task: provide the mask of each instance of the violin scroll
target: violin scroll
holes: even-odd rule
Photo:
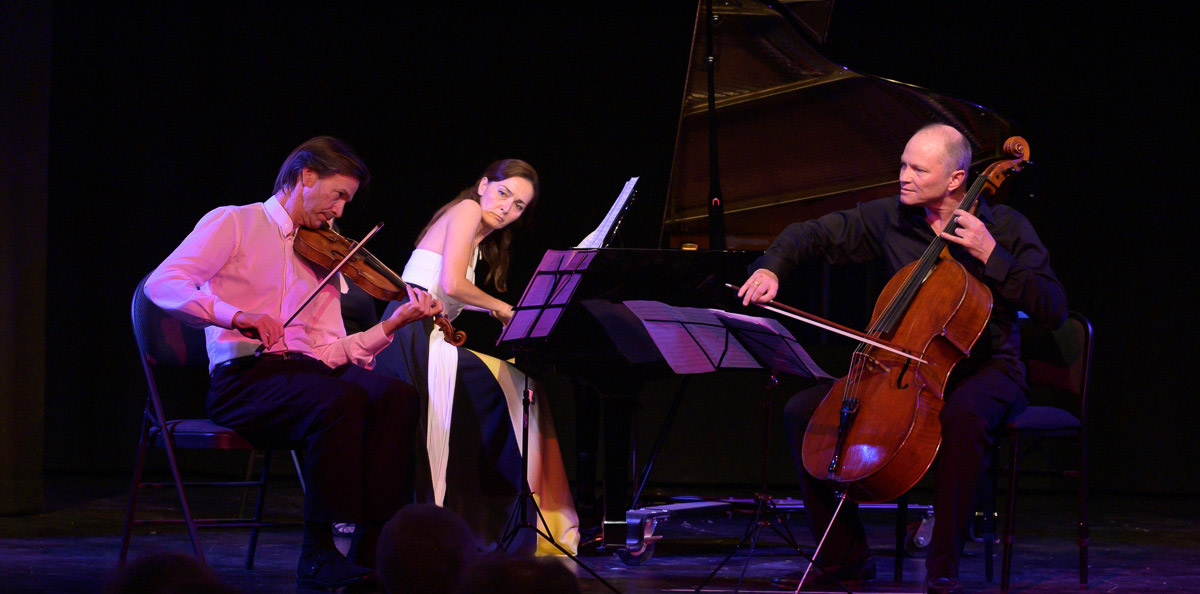
[[[435,325],[441,330],[445,338],[446,342],[454,346],[462,346],[466,340],[466,332],[455,329],[444,316],[438,315],[434,320]]]

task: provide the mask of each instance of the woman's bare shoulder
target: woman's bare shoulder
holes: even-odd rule
[[[453,216],[462,216],[466,214],[471,214],[477,216],[482,213],[481,205],[473,200],[465,199],[452,206],[447,213]]]

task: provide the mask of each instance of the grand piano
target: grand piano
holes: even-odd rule
[[[627,533],[626,517],[634,489],[630,456],[630,428],[636,395],[647,382],[672,374],[648,336],[639,336],[636,320],[623,319],[618,305],[627,300],[656,300],[676,306],[732,308],[733,292],[713,289],[725,282],[740,284],[752,259],[790,222],[813,218],[874,198],[895,194],[899,156],[908,137],[925,122],[942,121],[963,129],[973,147],[976,164],[996,159],[1012,127],[995,113],[977,105],[906,84],[855,73],[823,57],[813,46],[823,41],[834,2],[758,2],[750,0],[714,2],[712,28],[715,63],[713,106],[710,110],[708,93],[706,5],[702,0],[697,8],[692,48],[659,244],[641,248],[599,249],[566,311],[548,336],[523,343],[517,351],[518,364],[537,373],[553,373],[569,378],[575,384],[577,428],[576,495],[583,504],[594,497],[598,439],[603,431],[604,454],[601,544],[619,549],[638,537]],[[709,126],[716,122],[726,250],[708,250],[710,187]]]

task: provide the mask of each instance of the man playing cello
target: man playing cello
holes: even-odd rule
[[[940,418],[942,432],[935,479],[934,509],[937,517],[926,563],[928,593],[963,592],[958,576],[960,555],[974,510],[976,490],[983,474],[991,442],[989,435],[1005,418],[1022,410],[1028,402],[1023,363],[1019,360],[1020,342],[1016,321],[1020,310],[1038,323],[1055,328],[1063,324],[1067,312],[1065,292],[1051,269],[1048,254],[1028,220],[1012,208],[979,202],[976,215],[957,209],[965,196],[971,150],[967,139],[951,125],[931,124],[914,133],[901,156],[900,195],[860,204],[855,208],[788,226],[751,268],[755,270],[738,292],[745,304],[766,302],[775,298],[782,279],[802,261],[822,254],[831,264],[882,260],[891,275],[919,258],[936,236],[950,243],[950,255],[993,293],[993,309],[982,336],[975,343],[968,357],[956,365],[947,383]],[[831,388],[826,383],[796,394],[787,405],[785,417],[806,504],[815,534],[824,534],[838,502],[831,485],[807,473],[799,451],[810,419]],[[854,503],[848,503],[834,522],[816,563],[843,582],[873,578],[876,571]],[[953,233],[942,232],[953,216],[959,217]]]

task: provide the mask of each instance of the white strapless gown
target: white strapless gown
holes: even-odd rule
[[[487,543],[500,539],[520,481],[522,404],[520,396],[527,383],[537,391],[537,384],[509,362],[447,343],[440,330],[430,323],[414,326],[410,332],[398,332],[393,342],[377,359],[377,369],[392,372],[409,381],[427,395],[425,437],[432,502],[458,511]],[[546,520],[546,529],[567,551],[576,552],[579,539],[578,522],[547,400],[536,396],[530,411],[528,484]],[[425,288],[443,303],[445,316],[453,321],[465,306],[443,294],[439,284],[442,262],[441,254],[416,248],[401,275],[405,281]],[[558,553],[552,546],[538,538],[538,553]],[[474,283],[474,261],[467,270],[467,279]]]

